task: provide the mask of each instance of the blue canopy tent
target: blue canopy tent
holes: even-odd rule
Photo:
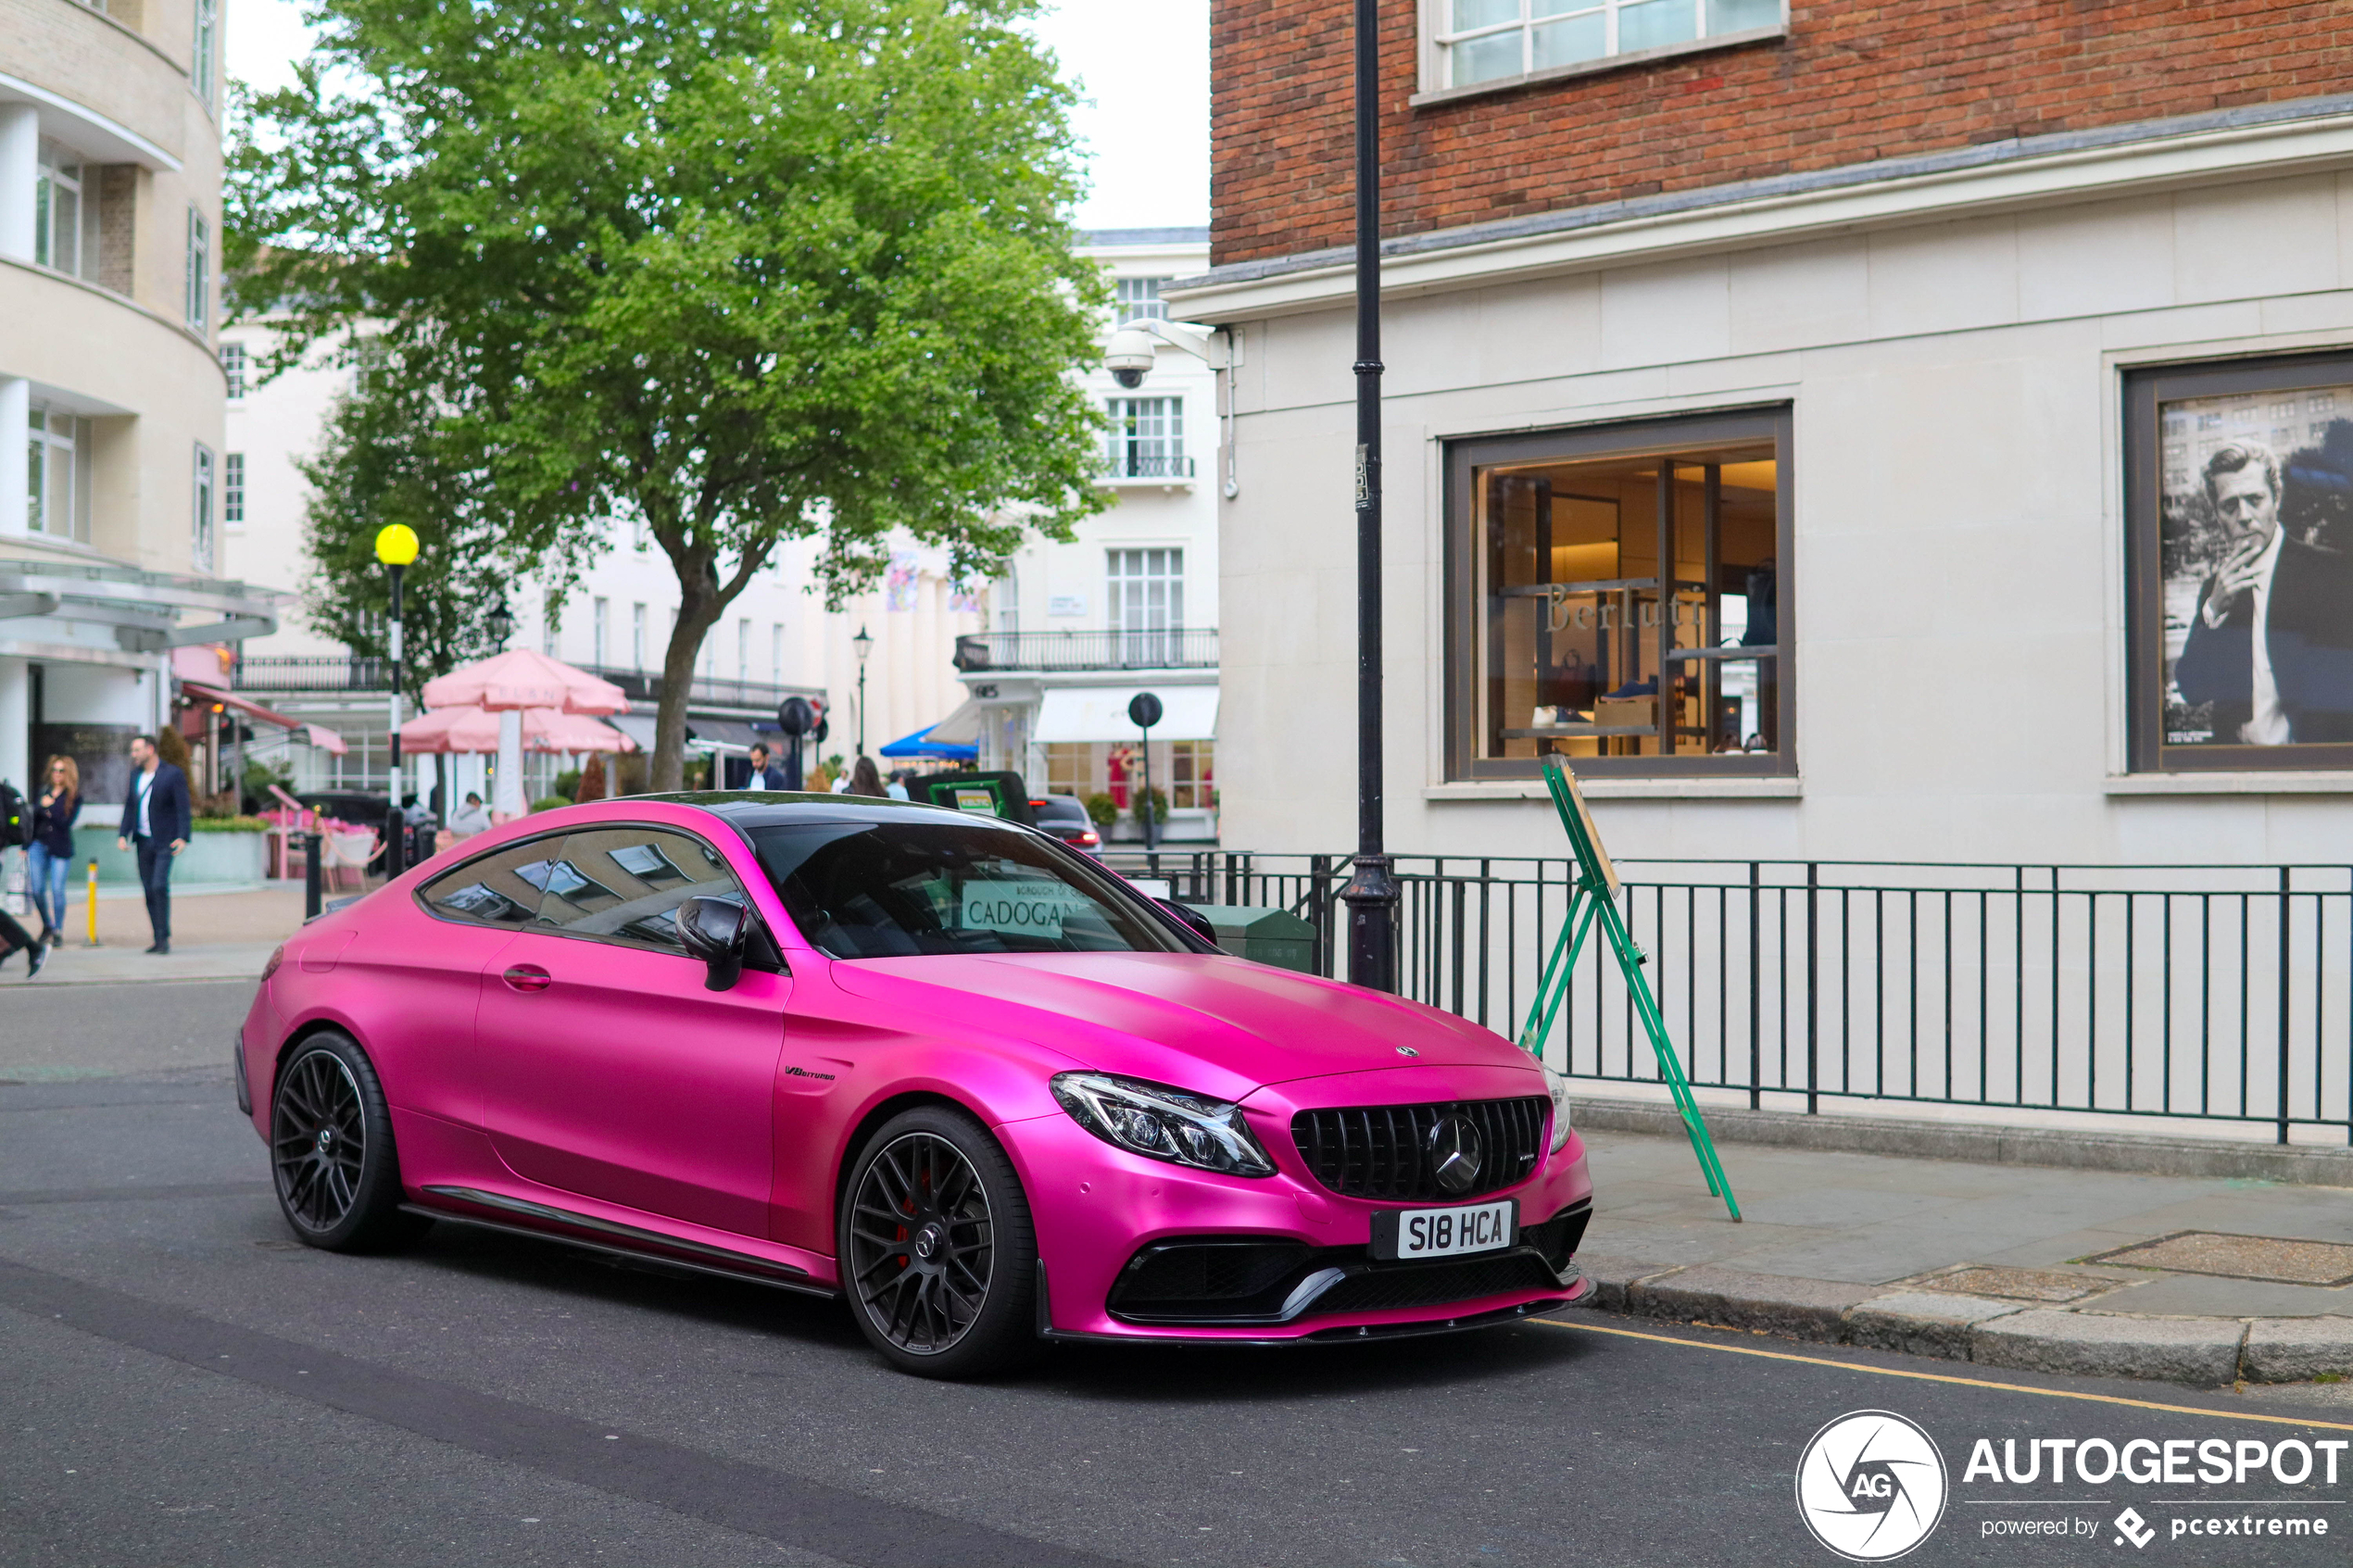
[[[929,740],[930,733],[939,726],[936,723],[881,746],[880,755],[885,758],[900,759],[925,758],[976,762],[979,748],[975,745]]]

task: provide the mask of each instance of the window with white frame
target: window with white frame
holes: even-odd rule
[[[1167,307],[1161,297],[1161,289],[1171,280],[1164,277],[1124,277],[1115,280],[1118,320],[1123,322],[1141,319],[1167,320]]]
[[[1110,630],[1118,634],[1119,659],[1126,664],[1161,664],[1174,661],[1184,618],[1184,563],[1182,548],[1113,548],[1106,553]]]
[[[227,397],[232,400],[242,399],[245,393],[247,362],[246,348],[240,342],[225,342],[220,345],[220,356],[225,375]]]
[[[737,679],[749,682],[752,678],[751,655],[751,644],[752,623],[749,618],[739,618],[737,631]]]
[[[596,597],[592,604],[592,665],[603,667],[608,666],[610,602],[603,597]]]
[[[194,0],[195,14],[191,77],[191,87],[208,107],[214,100],[218,33],[218,0]]]
[[[187,324],[201,333],[207,330],[208,320],[209,276],[209,232],[208,222],[192,204],[187,210],[187,220],[183,311]]]
[[[82,161],[81,155],[58,144],[44,140],[38,145],[34,192],[34,262],[64,273],[93,280],[97,276],[99,253],[98,207],[95,189],[98,166]]]
[[[192,563],[195,571],[209,572],[215,569],[215,453],[200,443],[194,447],[192,510]]]
[[[632,668],[638,671],[644,671],[646,659],[647,607],[642,603],[633,604],[632,612],[631,642]]]
[[[1676,45],[1691,44],[1784,24],[1786,0],[1425,0],[1433,29],[1439,87],[1470,86]]]
[[[91,420],[37,406],[31,410],[28,427],[28,527],[36,533],[89,544],[92,453]]]
[[[1190,478],[1190,461],[1184,453],[1181,397],[1126,398],[1109,399],[1111,424],[1107,452],[1108,476],[1116,479]]]
[[[784,666],[784,626],[780,623],[773,623],[771,630],[770,667],[771,684],[781,684]]]
[[[1006,633],[1017,633],[1020,626],[1018,577],[1016,568],[1010,562],[993,588],[991,597],[996,631]]]
[[[221,513],[224,531],[242,533],[245,521],[245,454],[228,452],[222,458]]]

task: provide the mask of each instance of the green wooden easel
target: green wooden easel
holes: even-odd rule
[[[1711,1195],[1722,1198],[1734,1223],[1742,1219],[1738,1206],[1642,970],[1644,956],[1632,939],[1616,902],[1620,884],[1570,770],[1555,756],[1544,759],[1544,780],[1574,850],[1578,872],[1560,934],[1545,966],[1518,1044],[1541,1059],[1542,1045],[1567,999],[1574,970],[1589,931],[1598,921],[1628,988],[1630,1002],[1652,1044],[1663,1079],[1667,1084]]]

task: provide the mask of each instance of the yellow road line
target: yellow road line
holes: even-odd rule
[[[2045,1388],[1851,1362],[1791,1353],[1547,1318],[1526,1320],[1540,1325],[1826,1367],[1881,1375],[2048,1397],[2113,1404],[2145,1410],[2353,1432],[2353,1424],[2322,1420],[2175,1405],[2116,1396]]]

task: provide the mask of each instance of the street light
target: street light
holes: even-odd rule
[[[395,523],[380,530],[373,544],[376,558],[388,569],[390,588],[389,646],[390,662],[390,761],[388,782],[389,809],[386,823],[385,872],[388,879],[399,875],[404,868],[406,843],[406,819],[401,788],[401,749],[402,581],[405,569],[416,559],[420,546],[417,533],[406,525]]]
[[[866,737],[866,665],[875,641],[862,624],[860,632],[851,639],[858,665],[858,710],[857,756],[865,756]]]
[[[492,638],[497,651],[503,652],[515,626],[515,619],[502,596],[485,618],[485,626]]]
[[[1382,571],[1381,398],[1378,118],[1378,0],[1354,0],[1354,25],[1356,381],[1356,444],[1354,472],[1358,568],[1358,740],[1359,844],[1351,881],[1340,896],[1349,908],[1349,977],[1353,984],[1394,992],[1393,934],[1398,893],[1384,847],[1381,626]]]

